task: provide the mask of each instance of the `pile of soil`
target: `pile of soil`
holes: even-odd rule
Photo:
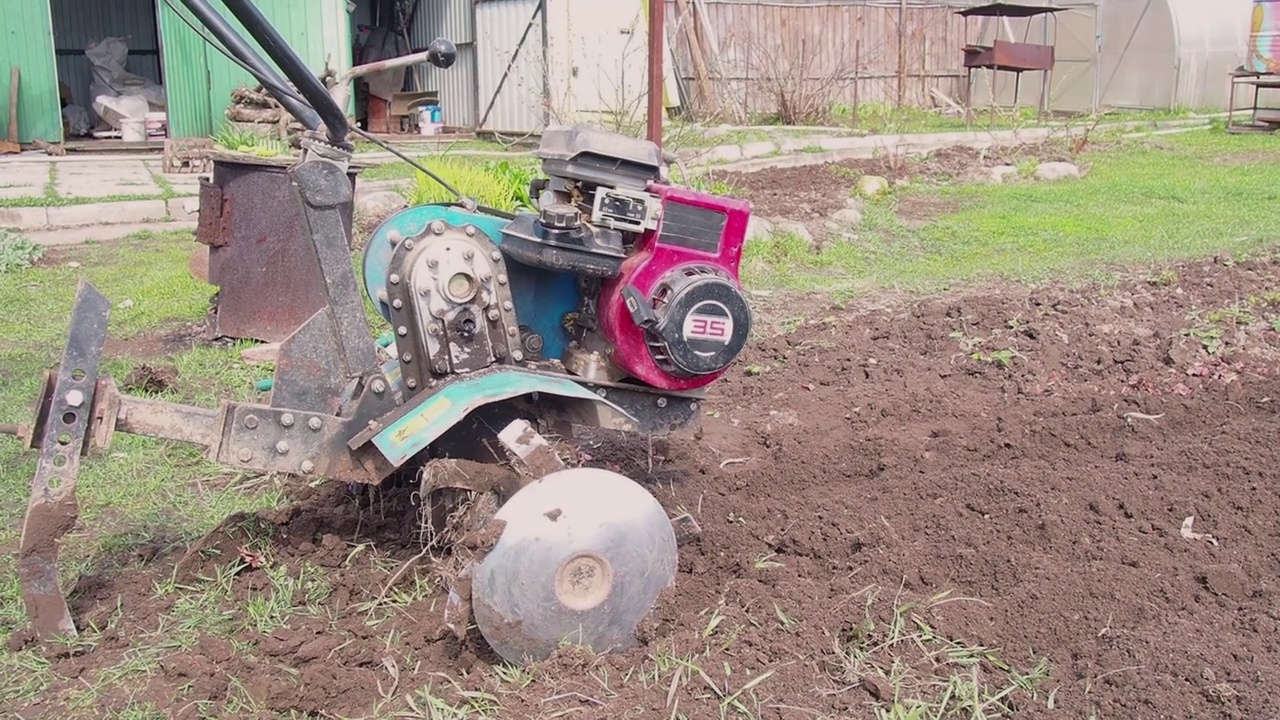
[[[639,647],[595,658],[568,649],[532,671],[495,671],[481,643],[458,641],[443,625],[444,595],[429,583],[430,559],[387,583],[420,549],[414,488],[380,491],[358,502],[340,485],[301,493],[286,510],[233,520],[195,549],[87,580],[73,598],[77,620],[110,628],[98,643],[52,659],[56,680],[46,702],[14,710],[51,717],[70,716],[67,702],[112,667],[167,638],[153,671],[95,698],[102,712],[143,700],[178,718],[243,697],[244,714],[298,712],[327,717],[427,713],[432,701],[504,709],[484,717],[740,717],[779,718],[870,717],[895,696],[939,698],[942,684],[978,681],[1016,686],[1002,701],[1020,718],[1260,718],[1280,715],[1279,586],[1276,582],[1280,387],[1280,262],[1206,262],[1104,288],[999,288],[870,310],[812,303],[807,323],[755,341],[735,371],[711,389],[701,432],[652,444],[637,438],[601,440],[584,448],[592,463],[619,467],[647,484],[665,505],[694,512],[705,532],[682,550],[678,582],[642,630]],[[155,594],[154,582],[200,583],[238,555],[244,565],[210,601],[200,627],[160,626],[160,616],[187,617],[183,591]],[[281,625],[257,629],[275,566],[302,578],[291,590],[296,611]]]
[[[875,158],[847,160],[815,167],[776,168],[745,173],[726,173],[720,178],[734,188],[734,194],[751,198],[754,214],[770,218],[783,218],[805,222],[828,216],[844,208],[850,190],[862,175],[877,175],[892,182],[933,183],[951,183],[976,168],[1018,164],[1027,160],[1050,161],[1071,161],[1071,155],[1065,142],[1047,141],[1043,143],[1019,146],[998,146],[982,150],[966,146],[947,147],[920,156],[900,157],[885,154]]]

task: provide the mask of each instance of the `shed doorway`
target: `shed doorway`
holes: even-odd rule
[[[49,0],[51,15],[63,133],[66,143],[86,149],[108,149],[162,144],[167,132],[167,107],[159,26],[158,3],[164,0]]]

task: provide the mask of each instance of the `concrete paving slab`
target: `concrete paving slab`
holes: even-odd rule
[[[44,227],[48,225],[48,209],[43,207],[20,207],[16,208],[0,208],[0,227],[9,228],[15,228],[21,230]]]
[[[47,247],[76,245],[92,242],[105,242],[119,240],[141,232],[158,232],[191,231],[195,229],[196,223],[192,221],[172,221],[160,223],[135,223],[89,226],[65,229],[50,229],[24,233],[30,240]]]
[[[41,197],[44,193],[44,187],[47,183],[48,178],[47,173],[43,174],[37,172],[21,171],[14,169],[0,174],[0,198]]]
[[[146,164],[138,161],[100,161],[96,163],[82,163],[70,165],[59,164],[55,186],[61,196],[73,198],[82,197],[104,197],[118,195],[155,195],[161,192]]]
[[[161,220],[168,217],[168,208],[164,200],[131,201],[56,207],[48,208],[48,224],[55,227],[74,227],[101,224],[122,224]]]

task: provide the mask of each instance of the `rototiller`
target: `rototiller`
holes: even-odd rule
[[[20,548],[19,570],[29,619],[40,636],[77,632],[57,579],[57,544],[77,519],[75,488],[81,455],[108,446],[115,431],[199,444],[221,466],[371,485],[396,476],[420,476],[430,515],[447,516],[480,491],[491,499],[490,542],[470,559],[451,587],[450,626],[460,633],[473,622],[492,649],[509,661],[543,658],[564,642],[604,650],[628,645],[663,589],[674,582],[678,536],[698,530],[690,517],[672,519],[644,488],[619,473],[565,465],[546,436],[580,425],[662,435],[696,420],[703,390],[727,371],[747,343],[752,317],[737,276],[751,205],[671,185],[662,153],[654,144],[578,125],[547,129],[537,153],[544,175],[530,188],[537,210],[512,214],[479,207],[471,200],[407,208],[386,220],[366,243],[362,271],[365,294],[392,328],[394,343],[384,352],[375,339],[351,262],[348,231],[337,209],[352,199],[350,134],[376,139],[349,125],[343,110],[249,0],[224,0],[227,7],[289,79],[267,65],[205,0],[181,0],[218,41],[207,40],[252,73],[306,128],[300,160],[290,168],[329,302],[282,343],[267,404],[225,402],[214,410],[122,394],[98,371],[111,303],[87,282],[80,285],[60,366],[46,374],[35,420],[19,434],[40,453]],[[521,469],[504,488],[470,487],[465,473],[432,470],[457,458],[503,462]],[[415,61],[450,67],[456,51],[440,39]]]

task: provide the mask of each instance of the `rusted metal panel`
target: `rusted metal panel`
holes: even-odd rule
[[[216,155],[211,182],[221,196],[221,202],[201,202],[199,226],[206,228],[199,241],[210,246],[208,266],[209,282],[219,288],[215,308],[209,320],[208,334],[213,337],[251,338],[267,342],[281,342],[328,303],[325,284],[303,217],[299,198],[283,164]],[[342,220],[349,239],[351,230],[352,202],[342,206]],[[354,189],[356,174],[353,170],[348,176]]]

